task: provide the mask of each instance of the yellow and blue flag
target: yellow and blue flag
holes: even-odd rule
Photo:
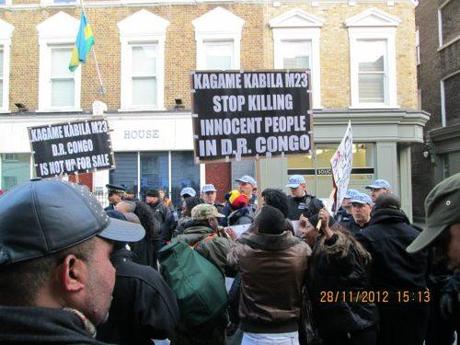
[[[87,56],[95,42],[93,34],[91,27],[87,21],[85,14],[81,12],[79,32],[78,32],[74,48],[73,49],[71,59],[69,65],[69,70],[72,71],[76,70],[80,63],[86,63]]]

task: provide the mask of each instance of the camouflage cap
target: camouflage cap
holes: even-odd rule
[[[432,243],[442,232],[446,230],[452,225],[460,222],[460,214],[459,210],[460,204],[460,172],[444,180],[434,187],[432,191],[428,195],[425,200],[426,227],[412,243],[407,248],[407,252],[413,253],[423,249]]]
[[[191,212],[191,216],[193,220],[206,220],[210,218],[221,218],[225,217],[224,215],[220,214],[215,206],[208,204],[199,204],[193,208]]]

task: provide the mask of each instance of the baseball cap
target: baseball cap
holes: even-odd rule
[[[358,190],[354,189],[348,189],[345,195],[344,199],[352,199],[355,194],[359,194],[360,192]]]
[[[391,188],[391,186],[389,182],[383,179],[378,179],[374,181],[369,185],[364,188],[368,189],[385,189],[390,190]]]
[[[418,236],[407,248],[407,252],[414,253],[423,249],[430,244],[445,230],[447,230],[450,225],[460,222],[460,214],[459,210],[460,206],[460,172],[444,180],[434,187],[428,195],[425,200],[426,227]]]
[[[2,196],[0,200],[0,266],[12,264],[49,255],[74,246],[86,241],[95,236],[114,241],[129,242],[136,242],[144,237],[145,231],[141,225],[115,219],[110,219],[98,201],[85,186],[58,180],[46,180],[36,179],[18,186]]]
[[[217,191],[213,184],[207,184],[203,185],[202,189],[202,193],[211,192],[215,192]]]
[[[363,193],[357,192],[359,193],[354,194],[351,199],[351,203],[367,204],[371,205],[372,207],[372,201],[369,195]]]
[[[193,220],[204,220],[215,217],[216,218],[221,218],[225,217],[224,215],[220,214],[215,206],[208,204],[200,204],[196,206],[191,210],[191,216]]]
[[[189,187],[187,187],[183,188],[180,192],[180,196],[182,196],[182,197],[186,195],[188,195],[192,197],[194,197],[196,196],[196,192],[193,188]]]
[[[292,175],[288,180],[288,185],[287,183],[286,187],[293,188],[298,188],[300,185],[305,183],[305,180],[303,176],[301,175]]]
[[[110,184],[106,184],[106,188],[107,188],[109,192],[122,193],[124,193],[126,191],[126,187],[122,186],[123,185]]]
[[[257,184],[256,180],[252,177],[248,175],[243,175],[243,176],[235,180],[237,182],[244,183],[248,183],[255,187],[257,186]]]

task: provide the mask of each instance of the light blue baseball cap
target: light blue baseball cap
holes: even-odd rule
[[[217,191],[214,185],[212,184],[206,184],[204,185],[203,186],[201,191],[202,193],[211,192],[215,192]]]
[[[358,193],[353,195],[351,199],[351,203],[358,203],[363,205],[366,204],[372,206],[372,201],[369,195],[366,195],[368,194],[358,192]]]
[[[391,190],[391,186],[389,182],[383,179],[378,179],[374,181],[369,185],[364,188],[368,189],[384,189]]]
[[[354,189],[348,189],[346,194],[345,195],[344,199],[352,199],[355,194],[359,194],[360,192],[358,190]]]
[[[192,197],[194,197],[196,196],[196,192],[193,188],[189,187],[186,187],[182,189],[180,193],[180,196],[188,195]]]
[[[287,183],[286,187],[293,188],[298,188],[300,185],[305,183],[305,178],[301,175],[291,175],[288,180],[288,185]]]
[[[243,176],[235,180],[236,182],[243,183],[248,183],[255,187],[257,186],[257,184],[256,180],[252,177],[248,175],[243,175]]]

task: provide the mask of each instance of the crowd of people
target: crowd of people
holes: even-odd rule
[[[199,193],[189,186],[180,191],[182,203],[177,209],[161,190],[148,190],[143,201],[122,186],[108,185],[110,205],[104,210],[85,186],[57,180],[33,180],[0,196],[0,344],[153,344],[165,339],[173,345],[273,344],[332,345],[449,345],[454,342],[460,314],[460,237],[460,173],[445,180],[434,188],[425,201],[427,224],[424,230],[410,223],[388,181],[376,179],[362,191],[349,189],[339,209],[332,214],[320,199],[309,193],[304,176],[290,176],[286,186],[290,191],[289,195],[277,188],[266,188],[258,196],[257,181],[247,174],[236,180],[238,187],[226,193],[223,205],[216,202],[217,190],[213,184],[205,184]]]

